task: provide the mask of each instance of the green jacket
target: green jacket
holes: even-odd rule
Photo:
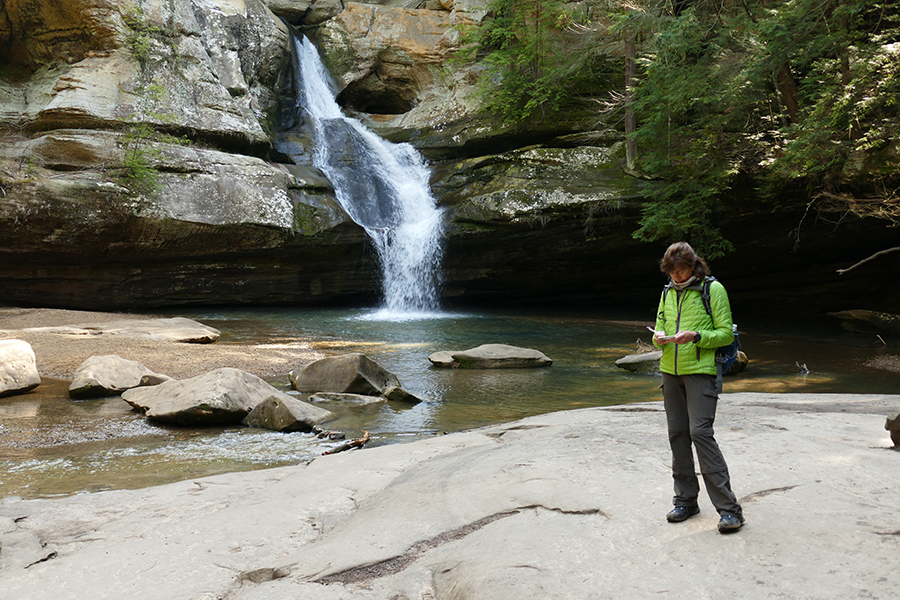
[[[734,340],[730,304],[726,290],[720,282],[714,281],[710,288],[711,315],[707,313],[702,301],[701,292],[696,289],[686,289],[681,292],[671,289],[661,295],[656,322],[655,329],[674,336],[678,331],[691,330],[701,333],[700,343],[675,344],[671,343],[658,346],[664,350],[660,365],[660,371],[674,375],[705,374],[716,375],[715,351],[718,347],[729,345]]]

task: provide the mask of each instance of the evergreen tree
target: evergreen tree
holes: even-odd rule
[[[738,176],[757,184],[760,195],[775,201],[784,188],[807,190],[796,203],[899,220],[900,163],[898,159],[900,43],[897,6],[862,0],[740,0],[737,6],[698,0],[675,16],[658,14],[657,30],[646,43],[640,62],[642,69],[634,100],[638,121],[636,137],[640,151],[640,167],[650,180],[646,188],[649,201],[636,237],[647,240],[687,238],[712,258],[732,248],[715,226],[717,214],[727,206],[731,187]]]

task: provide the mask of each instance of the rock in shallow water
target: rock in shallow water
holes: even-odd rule
[[[82,336],[107,335],[159,341],[202,344],[215,342],[221,333],[216,329],[184,317],[139,320],[131,320],[46,327],[34,327],[22,329],[23,332],[44,333],[72,336]]]
[[[659,363],[662,356],[662,350],[628,355],[615,361],[616,366],[623,369],[638,373],[659,373]]]
[[[324,358],[290,372],[289,376],[294,388],[301,392],[328,392],[370,395],[381,395],[384,389],[400,386],[398,378],[362,353],[351,353],[344,355]]]
[[[97,397],[118,394],[126,390],[141,386],[145,376],[150,381],[163,381],[169,378],[164,375],[158,374],[136,361],[125,359],[116,355],[106,355],[104,356],[93,356],[84,361],[74,372],[73,380],[69,388],[69,396],[76,399]]]
[[[37,369],[35,355],[30,344],[24,341],[15,339],[0,340],[0,397],[15,394],[23,393],[35,388],[42,382]]]
[[[272,395],[261,402],[242,420],[243,425],[288,433],[293,432],[310,432],[316,424],[328,417],[329,412],[295,398]]]
[[[428,358],[437,367],[482,369],[511,368],[528,368],[550,366],[553,361],[539,350],[523,348],[502,344],[485,344],[474,348],[463,351],[444,351],[431,354]]]
[[[130,389],[121,395],[123,399],[151,419],[158,422],[186,426],[238,425],[258,404],[272,397],[289,404],[299,401],[276,389],[257,376],[234,368],[221,368],[188,380],[171,380],[156,386]],[[329,417],[331,412],[309,404],[310,426]]]

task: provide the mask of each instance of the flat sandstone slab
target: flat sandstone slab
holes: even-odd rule
[[[0,330],[0,335],[9,335],[17,332],[46,333],[70,336],[90,336],[103,335],[118,336],[159,341],[190,343],[211,343],[219,338],[220,332],[216,329],[183,317],[173,317],[171,318],[145,319],[132,319],[109,322],[40,327],[31,327],[18,330]]]
[[[543,367],[552,365],[552,360],[540,351],[528,348],[524,348],[503,344],[485,344],[474,348],[463,351],[441,351],[430,354],[428,358],[435,366],[450,368],[488,369],[509,368],[526,368]]]
[[[715,531],[718,517],[702,492],[699,515],[679,525],[665,522],[673,494],[664,410],[660,402],[558,412],[503,425],[317,458],[308,464],[198,479],[148,489],[104,492],[53,499],[0,501],[0,585],[4,599],[65,598],[168,600],[175,598],[228,598],[232,600],[315,600],[409,598],[500,600],[596,598],[659,599],[674,593],[686,598],[722,598],[891,598],[900,586],[896,558],[900,550],[900,488],[895,484],[900,458],[884,428],[885,416],[900,406],[899,395],[785,394],[723,394],[715,428],[748,522],[739,533],[726,536]]]

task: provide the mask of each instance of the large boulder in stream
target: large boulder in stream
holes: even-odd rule
[[[130,389],[144,385],[144,381],[156,383],[168,380],[167,376],[156,373],[139,362],[122,358],[116,355],[91,356],[77,367],[73,375],[73,380],[68,390],[71,398],[78,399],[91,398],[118,394]]]
[[[300,402],[273,387],[257,376],[234,368],[221,368],[197,377],[185,380],[171,380],[157,386],[134,388],[123,393],[122,398],[152,420],[162,423],[187,426],[237,425],[259,404],[272,397],[287,403]],[[329,417],[331,412],[308,404],[307,422],[310,428]]]
[[[0,340],[0,397],[26,392],[36,387],[42,382],[36,366],[36,357],[30,344],[22,340],[12,339]]]
[[[310,432],[314,425],[326,418],[323,414],[323,409],[289,396],[283,395],[279,396],[273,395],[260,402],[241,422],[247,426],[283,432]]]
[[[503,368],[526,368],[550,366],[553,361],[539,350],[518,347],[504,344],[485,344],[474,348],[463,351],[444,351],[431,354],[428,358],[435,366],[453,368],[490,369]]]
[[[320,359],[288,374],[294,388],[299,391],[308,393],[323,392],[331,392],[380,396],[387,389],[400,386],[398,378],[361,352],[348,354]]]

